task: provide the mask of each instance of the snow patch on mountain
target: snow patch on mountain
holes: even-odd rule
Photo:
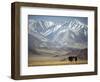
[[[37,38],[37,42],[36,40],[34,44],[34,39],[33,41],[34,45],[37,45],[37,47],[41,47],[54,48],[76,48],[83,49],[87,47],[87,44],[88,40],[87,42],[88,32],[88,26],[84,24],[78,20],[73,18],[74,19],[70,18],[69,19],[65,19],[67,20],[62,24],[59,24],[58,22],[58,24],[52,21],[41,20],[37,21],[32,19],[30,21],[29,19],[28,34],[30,35],[36,38]],[[31,40],[31,38],[27,38],[30,40]],[[29,43],[29,44],[33,44],[31,43],[33,42]],[[39,39],[39,43],[38,41]]]

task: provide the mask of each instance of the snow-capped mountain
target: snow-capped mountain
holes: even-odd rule
[[[32,19],[30,20],[29,21],[28,33],[29,37],[28,36],[29,46],[31,45],[32,49],[35,45],[35,47],[41,47],[56,48],[64,48],[62,47],[68,48],[66,47],[73,48],[80,48],[82,49],[87,47],[87,41],[88,33],[88,29],[87,25],[84,24],[78,20],[74,18],[71,19],[70,17],[69,19],[65,19],[67,20],[62,24],[56,23],[51,21],[41,20],[37,21]]]

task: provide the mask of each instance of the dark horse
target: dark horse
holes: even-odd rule
[[[71,56],[67,58],[69,59],[67,60],[72,61],[77,61],[77,57],[75,56]]]

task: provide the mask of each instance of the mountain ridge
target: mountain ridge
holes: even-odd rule
[[[33,36],[38,39],[37,42],[36,40],[34,45],[37,45],[37,47],[43,47],[54,48],[52,47],[58,48],[67,47],[76,48],[81,49],[79,48],[83,49],[87,47],[87,38],[88,30],[87,25],[86,25],[82,23],[76,19],[66,19],[68,20],[64,22],[66,23],[61,24],[57,24],[51,21],[45,21],[47,20],[43,21],[45,20],[36,21],[34,20],[29,23],[28,32],[29,35],[32,36]],[[28,37],[29,41],[31,40],[30,36],[29,39]],[[38,43],[38,41],[39,39],[40,41],[40,43]],[[29,44],[33,44],[32,43],[33,42],[29,43]],[[33,41],[34,43],[34,40]]]

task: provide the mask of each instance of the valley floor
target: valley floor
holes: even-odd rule
[[[34,52],[34,54],[30,52],[28,54],[28,66],[40,66],[55,65],[73,65],[77,64],[75,65],[80,64],[87,64],[87,60],[81,59],[77,59],[77,61],[73,60],[75,61],[69,61],[68,57],[71,56],[75,56],[76,54],[75,53],[73,54],[68,55],[69,51],[65,50],[67,51],[63,50],[55,50],[51,49],[53,50],[47,49],[42,49],[44,48],[40,49],[36,49],[36,51],[37,51],[41,54],[35,54]]]
[[[82,64],[86,64],[88,62],[84,60],[85,61],[76,61],[78,62],[72,61],[74,62],[66,61],[41,61],[43,62],[39,61],[29,61],[28,67],[29,66],[45,66],[58,65],[69,65]]]
[[[28,62],[28,66],[45,66],[58,65],[72,65],[83,64],[87,64],[87,60],[80,60],[74,61],[64,60],[60,60],[60,58],[48,57],[41,57],[43,56],[36,57],[38,56],[34,57],[36,56],[31,57],[33,56],[29,56]]]

